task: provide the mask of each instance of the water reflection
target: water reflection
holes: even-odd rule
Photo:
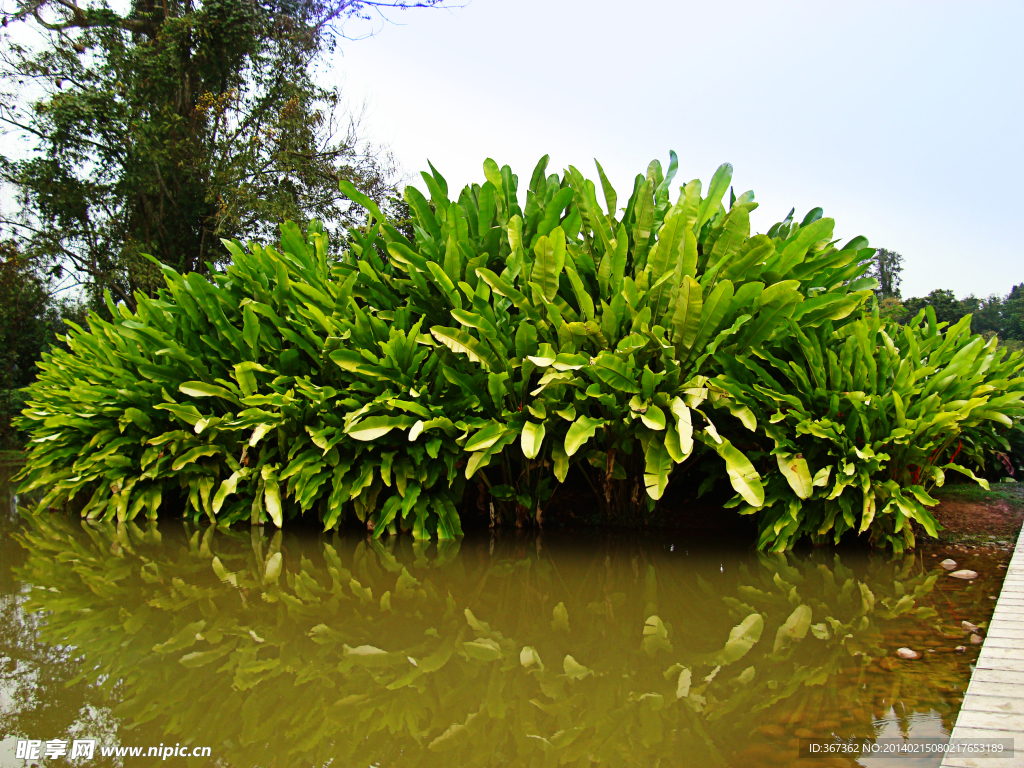
[[[46,515],[25,519],[16,538],[25,548],[15,576],[32,587],[17,607],[44,620],[19,618],[24,635],[82,652],[33,662],[83,693],[68,700],[65,715],[39,713],[40,722],[4,723],[4,729],[48,739],[85,706],[120,723],[122,744],[180,743],[211,746],[217,763],[234,766],[758,765],[791,763],[810,768],[815,761],[796,758],[796,739],[816,736],[873,736],[884,722],[907,735],[916,717],[949,732],[969,675],[967,655],[952,650],[963,641],[959,617],[983,621],[991,611],[982,582],[951,593],[920,557],[758,555],[746,552],[692,552],[652,539],[499,538],[437,543],[343,537],[315,538],[162,525],[103,525]],[[893,660],[893,648],[909,643],[934,650],[915,663]]]

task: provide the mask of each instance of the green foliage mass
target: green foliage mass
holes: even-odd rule
[[[166,286],[153,298],[137,295],[137,311],[110,304],[111,321],[94,316],[43,363],[24,416],[35,436],[24,487],[49,489],[42,506],[70,502],[87,517],[129,519],[175,498],[188,514],[222,522],[274,522],[312,510],[329,529],[351,512],[377,534],[401,528],[420,536],[456,537],[467,481],[475,481],[494,517],[539,522],[554,489],[572,470],[591,486],[607,520],[634,520],[652,510],[681,465],[702,467],[701,491],[727,477],[744,509],[765,519],[761,544],[783,550],[802,536],[856,528],[880,541],[912,543],[911,518],[934,532],[917,475],[950,462],[953,438],[970,443],[961,456],[977,467],[1020,414],[1020,354],[1008,358],[991,342],[983,348],[961,324],[945,333],[935,321],[897,333],[866,310],[877,282],[863,276],[873,252],[862,237],[837,247],[833,221],[814,208],[799,224],[790,216],[762,235],[750,235],[753,193],[730,193],[731,166],[720,167],[703,195],[699,179],[685,183],[672,203],[675,154],[666,172],[656,160],[637,178],[624,208],[598,165],[605,206],[597,202],[597,185],[574,168],[547,176],[545,156],[534,171],[521,208],[516,175],[488,159],[483,184],[465,187],[454,202],[437,170],[422,174],[431,199],[407,187],[415,237],[407,239],[368,198],[343,181],[344,192],[367,209],[373,225],[350,235],[350,250],[334,261],[321,227],[284,225],[278,247],[226,242],[233,264],[210,280],[163,267]],[[782,456],[807,456],[818,472],[836,461],[827,498],[817,505]],[[825,458],[820,445],[801,446],[805,419],[836,420],[836,449]],[[914,442],[924,434],[934,443],[927,461],[909,449],[889,466],[886,445]],[[859,522],[847,516],[851,476],[864,496]]]
[[[966,316],[971,315],[971,329],[987,338],[994,335],[1014,349],[1020,349],[1024,338],[1024,283],[1013,286],[1006,296],[993,295],[981,298],[971,295],[958,300],[953,290],[936,289],[923,297],[915,297],[901,300],[893,296],[882,303],[884,313],[899,322],[908,322],[921,310],[932,307],[938,321],[954,324]]]
[[[722,385],[739,400],[748,404],[774,446],[766,459],[777,461],[778,471],[770,473],[763,507],[742,506],[743,513],[759,513],[760,546],[781,551],[805,534],[815,541],[838,540],[847,531],[868,532],[876,544],[886,543],[898,552],[915,544],[914,521],[931,537],[937,534],[937,523],[927,508],[937,503],[928,491],[944,484],[946,471],[954,471],[978,481],[970,467],[984,468],[994,453],[1011,450],[997,426],[1010,427],[1024,415],[1020,354],[1008,357],[997,348],[997,341],[970,334],[970,316],[943,332],[932,311],[922,311],[912,323],[902,327],[879,319],[877,311],[835,329],[831,324],[808,330],[790,322],[791,333],[772,350],[726,362]]]

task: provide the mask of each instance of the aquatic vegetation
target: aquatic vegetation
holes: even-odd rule
[[[653,509],[683,464],[695,492],[726,479],[747,511],[759,510],[776,535],[762,537],[761,545],[781,549],[822,527],[802,520],[802,506],[787,501],[793,521],[779,524],[788,465],[757,460],[780,428],[750,374],[738,375],[735,360],[782,360],[797,328],[819,340],[822,361],[864,324],[875,281],[863,277],[871,251],[862,237],[837,246],[833,221],[814,208],[798,224],[791,215],[762,235],[750,234],[753,193],[731,193],[731,165],[718,168],[705,193],[699,179],[683,184],[675,204],[669,196],[677,165],[674,153],[667,171],[656,160],[637,178],[625,207],[598,165],[604,208],[597,202],[597,187],[574,168],[547,176],[545,157],[534,171],[521,208],[517,176],[488,159],[483,183],[465,187],[454,202],[437,170],[422,174],[431,198],[408,186],[413,232],[403,232],[349,184],[345,193],[367,209],[370,223],[338,261],[329,259],[324,234],[315,222],[305,233],[288,223],[277,246],[225,242],[234,263],[210,281],[163,268],[166,287],[155,297],[139,296],[137,312],[109,303],[110,320],[95,316],[42,363],[21,423],[34,435],[22,487],[47,490],[41,507],[67,505],[89,519],[125,521],[166,508],[223,523],[281,524],[298,514],[314,514],[329,530],[351,514],[375,533],[411,531],[416,538],[454,539],[461,535],[460,513],[473,503],[494,522],[540,523],[554,489],[570,475],[591,488],[606,520],[639,520]],[[1016,402],[991,396],[971,427],[975,447],[958,455],[976,467],[985,461],[983,450],[1006,442],[995,430],[1019,417]],[[913,542],[904,519],[867,513],[834,529],[868,530],[877,542]],[[896,356],[912,356],[942,333],[933,323],[924,337],[916,326],[897,340]],[[876,372],[890,347],[865,344],[856,364]],[[1021,357],[1005,359],[993,345],[987,355],[1010,377]],[[935,386],[934,395],[946,410],[961,407],[951,388]],[[812,393],[828,404],[847,384],[835,378],[836,390]],[[925,386],[933,371],[922,363],[914,386]],[[933,461],[948,464],[953,449],[943,443]],[[786,437],[775,451],[798,453],[795,442]],[[912,516],[929,530],[927,513]]]

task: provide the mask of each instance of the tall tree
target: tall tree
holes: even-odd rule
[[[147,253],[180,271],[201,271],[224,257],[218,239],[263,237],[282,220],[322,219],[340,230],[353,221],[337,181],[347,179],[381,202],[392,196],[390,156],[359,141],[354,124],[341,118],[339,91],[316,84],[311,70],[315,62],[333,47],[345,21],[375,9],[436,6],[444,0],[380,2],[310,0],[133,0],[123,12],[101,0],[80,5],[76,0],[19,0],[4,21],[0,120],[11,130],[31,138],[32,150],[28,157],[0,159],[0,179],[15,188],[20,209],[0,217],[0,224],[28,261],[56,271],[70,267],[96,300],[104,288],[132,307],[134,291],[151,293],[161,282],[158,268],[142,256]],[[31,27],[42,33],[46,44],[33,47],[11,31]]]
[[[880,285],[876,292],[880,299],[893,298],[900,298],[900,292],[901,274],[903,270],[903,257],[898,253],[881,247],[875,251],[867,276],[875,278]]]

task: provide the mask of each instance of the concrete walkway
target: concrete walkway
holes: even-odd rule
[[[979,658],[951,736],[955,739],[981,738],[990,739],[1014,739],[1014,758],[972,758],[948,755],[941,764],[941,768],[1024,768],[1024,531],[1022,531],[1013,554]]]

